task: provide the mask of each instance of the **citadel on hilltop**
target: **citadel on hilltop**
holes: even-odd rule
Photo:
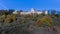
[[[36,14],[34,13],[38,14],[42,14],[43,13],[47,15],[48,13],[48,11],[46,9],[44,12],[41,10],[36,10],[33,8],[31,8],[31,10],[27,12],[20,12],[21,15],[32,14]],[[17,11],[14,11],[13,14],[17,14]]]

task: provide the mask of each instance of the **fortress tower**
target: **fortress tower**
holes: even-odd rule
[[[35,14],[33,13],[35,13],[35,9],[33,8],[31,8],[31,13]]]
[[[45,12],[46,16],[48,13],[47,9]]]

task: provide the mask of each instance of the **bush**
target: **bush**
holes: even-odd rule
[[[43,16],[45,17],[40,18],[42,19],[37,20],[38,27],[39,26],[41,26],[44,22],[46,25],[47,26],[51,26],[52,19],[49,17]]]
[[[6,15],[3,15],[1,16],[3,20],[4,19],[6,18]]]
[[[37,17],[33,17],[32,19],[33,21],[37,21]]]
[[[5,20],[6,23],[11,23],[12,20],[10,15],[7,15],[6,19]]]
[[[0,15],[0,23],[4,22],[3,21],[2,17]]]
[[[28,14],[23,16],[26,18],[32,18],[32,15]]]
[[[23,19],[22,18],[21,23],[26,23],[26,21],[27,20]]]
[[[55,18],[57,16],[51,15],[50,14],[51,18]]]
[[[17,17],[16,19],[16,15],[13,15],[12,18],[13,21],[16,21]]]
[[[38,14],[35,14],[32,19],[33,21],[37,21]]]
[[[50,17],[46,17],[46,16],[42,18],[41,17],[41,21],[46,23],[47,26],[51,26],[52,19]]]
[[[17,18],[17,23],[24,24],[22,23],[26,23],[26,22],[25,18]]]
[[[40,15],[45,16],[45,14],[43,13]]]
[[[39,20],[37,20],[36,24],[38,24],[36,25],[40,27],[42,24],[42,22],[39,18]]]
[[[46,16],[42,18],[41,17],[41,21],[46,23],[47,26],[51,26],[52,19],[50,17],[46,17]]]

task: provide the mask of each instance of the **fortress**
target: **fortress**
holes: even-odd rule
[[[48,14],[48,11],[46,9],[44,12],[40,10],[36,10],[33,8],[31,8],[31,10],[27,12],[20,12],[21,15],[32,14],[36,14],[34,13],[38,14],[42,14],[43,13]],[[17,14],[17,11],[14,11],[13,14]]]

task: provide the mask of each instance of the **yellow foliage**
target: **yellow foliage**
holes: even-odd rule
[[[49,17],[43,16],[45,17],[43,17],[40,19],[41,21],[46,23],[47,26],[51,26],[52,19]]]
[[[13,21],[16,21],[16,15],[13,15],[12,18]]]
[[[7,16],[5,20],[6,23],[10,23],[11,21],[12,20],[10,15],[7,15]]]
[[[0,23],[4,22],[3,21],[2,17],[0,15]]]
[[[37,21],[38,25],[40,25],[41,26],[43,22],[46,23],[47,26],[51,26],[52,19],[49,17],[43,16],[45,17],[43,17],[38,20]]]

